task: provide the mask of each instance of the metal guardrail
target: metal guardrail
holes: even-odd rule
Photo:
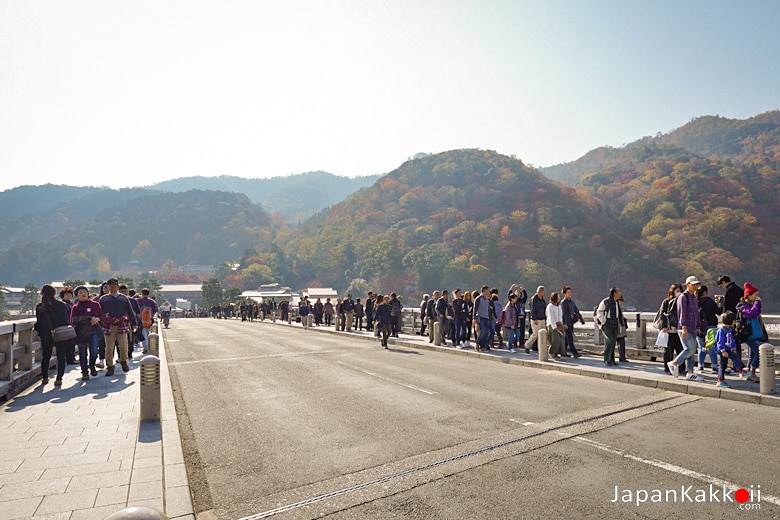
[[[36,321],[33,317],[14,321],[0,322],[0,398],[10,399],[30,384],[35,378],[41,374],[41,359],[42,355],[40,339],[33,328]],[[55,357],[51,361],[52,366],[56,361]]]

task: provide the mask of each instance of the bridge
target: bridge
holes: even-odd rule
[[[128,373],[81,382],[77,368],[69,372],[61,389],[29,385],[3,405],[0,415],[0,439],[5,442],[0,470],[0,518],[29,518],[57,514],[67,518],[100,518],[129,505],[150,505],[172,518],[472,518],[627,517],[667,518],[673,515],[731,517],[749,508],[757,518],[780,515],[780,486],[775,475],[780,397],[760,393],[758,384],[729,379],[731,390],[664,376],[660,363],[635,358],[628,365],[606,368],[596,355],[548,364],[534,354],[484,353],[433,345],[413,333],[414,316],[408,317],[406,331],[385,350],[366,332],[338,333],[331,329],[303,329],[295,323],[180,318],[161,332],[162,404],[160,421],[139,422],[139,355]],[[35,339],[22,322],[11,340],[3,339],[1,352],[32,356],[13,372],[35,371]],[[586,346],[588,327],[579,330],[580,345],[598,353],[597,340]],[[742,489],[754,493],[744,504],[732,498]],[[707,500],[695,502],[697,490],[707,490]],[[632,334],[640,339],[641,322]],[[664,500],[652,501],[656,489]]]

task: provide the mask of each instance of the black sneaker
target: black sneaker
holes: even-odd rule
[[[85,371],[83,372],[82,373],[82,380],[85,381],[89,380],[90,377],[89,372]]]
[[[115,368],[113,366],[106,368],[106,372],[105,375],[108,376],[113,376]]]
[[[62,379],[58,378],[56,380],[55,378],[54,386],[61,386],[62,384]]]
[[[120,364],[124,373],[129,372],[130,368],[127,362],[128,361],[121,361]]]
[[[97,369],[96,371],[95,367],[91,367],[90,372],[92,376],[97,376]]]

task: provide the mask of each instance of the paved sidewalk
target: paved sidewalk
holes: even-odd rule
[[[736,374],[726,375],[726,381],[732,388],[720,388],[715,386],[718,377],[708,369],[701,375],[703,381],[694,382],[688,381],[683,377],[674,377],[664,373],[662,362],[631,361],[610,367],[604,365],[602,356],[585,354],[580,359],[564,358],[560,361],[538,361],[538,352],[526,353],[521,349],[514,353],[500,349],[494,349],[489,352],[477,352],[473,348],[462,349],[434,345],[428,342],[428,338],[410,334],[401,333],[398,338],[389,338],[389,345],[437,351],[524,366],[538,369],[558,371],[682,393],[780,407],[780,398],[779,394],[763,395],[759,394],[759,384],[738,379]],[[332,327],[310,327],[310,331],[346,335],[371,341],[378,341],[371,332],[363,331],[341,332]],[[299,323],[288,323],[277,320],[276,324],[301,328]],[[581,353],[588,350],[580,346]]]
[[[136,353],[126,375],[118,364],[114,377],[106,377],[103,369],[88,381],[82,381],[79,365],[68,365],[62,387],[54,387],[54,370],[48,384],[36,383],[0,407],[0,520],[26,518],[67,520],[102,519],[126,507],[135,506],[153,507],[173,518],[194,519],[192,505],[163,345],[161,336],[161,421],[140,422],[140,353]]]

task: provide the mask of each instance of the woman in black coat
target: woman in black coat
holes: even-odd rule
[[[67,347],[70,341],[55,343],[52,336],[52,329],[70,324],[70,313],[67,304],[55,299],[56,291],[52,286],[47,284],[40,289],[41,301],[36,307],[36,323],[34,327],[40,338],[43,352],[41,366],[42,384],[48,383],[48,372],[53,348],[56,347],[57,363],[57,375],[54,385],[61,386],[66,364],[66,355]]]

